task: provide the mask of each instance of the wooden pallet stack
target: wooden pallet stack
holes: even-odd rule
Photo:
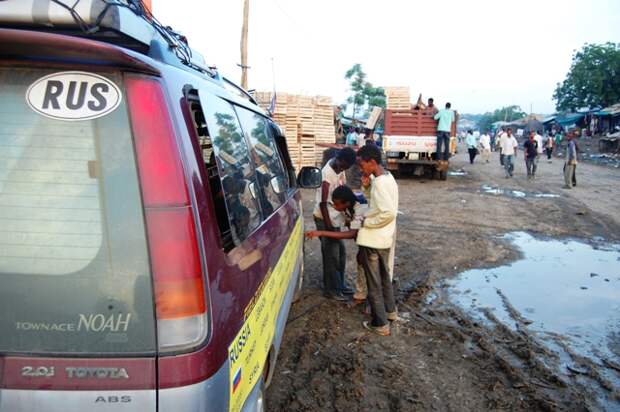
[[[335,133],[332,101],[330,97],[322,96],[307,96],[277,93],[275,111],[272,118],[284,130],[291,158],[297,170],[304,166],[315,166],[321,163],[324,148],[316,145],[319,143],[335,143]],[[260,106],[266,109],[271,104],[272,92],[257,92],[255,96]]]
[[[410,92],[408,87],[385,87],[386,101],[386,105],[387,109],[396,110],[409,110],[411,107],[411,103]]]
[[[315,135],[315,140],[316,144],[334,144],[336,140],[334,120],[334,108],[331,97],[325,96],[316,96],[313,100],[314,113],[313,120],[313,124]],[[315,164],[319,166],[322,162],[323,152],[324,148],[317,146],[315,156]]]

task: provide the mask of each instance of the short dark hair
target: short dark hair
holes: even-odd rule
[[[352,205],[358,202],[358,200],[353,191],[349,187],[345,185],[341,185],[334,189],[332,196],[332,200],[337,200],[350,203]]]
[[[431,96],[431,98],[428,98],[428,102],[434,102],[434,100]]]
[[[381,164],[382,156],[380,149],[374,145],[365,145],[360,148],[357,152],[358,157],[365,161],[375,160],[377,164]]]
[[[356,154],[354,150],[349,147],[345,147],[345,148],[340,149],[336,155],[336,159],[350,167],[351,166],[355,163],[356,159]]]
[[[447,103],[446,103],[445,107],[447,108],[451,108],[451,103],[449,102]]]

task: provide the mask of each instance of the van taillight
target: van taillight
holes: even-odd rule
[[[144,205],[153,277],[158,333],[158,343],[161,351],[176,351],[194,346],[203,340],[207,331],[207,310],[204,280],[196,234],[195,220],[172,124],[167,109],[167,105],[159,82],[150,78],[128,75],[125,82],[134,138]]]

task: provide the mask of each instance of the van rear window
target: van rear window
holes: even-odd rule
[[[126,103],[122,97],[122,77],[120,73],[93,73],[91,78],[109,82],[108,86],[84,86],[79,77],[40,70],[1,68],[0,73],[0,314],[0,353],[130,354],[152,353],[156,347],[151,282],[140,193]],[[26,101],[34,84],[42,88],[49,87],[54,94],[42,113]],[[116,105],[102,115],[94,113],[107,105],[105,92],[112,89],[121,96],[113,96]],[[92,113],[83,114],[86,106],[90,97]],[[46,77],[55,84],[40,83]],[[61,112],[71,108],[76,114]],[[67,90],[74,90],[67,98]]]

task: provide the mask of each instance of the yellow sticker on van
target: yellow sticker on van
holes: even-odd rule
[[[300,217],[276,265],[265,277],[252,301],[252,306],[240,331],[228,349],[230,370],[230,387],[229,410],[236,412],[240,411],[253,388],[260,379],[275,333],[277,317],[285,297],[293,273],[300,254],[302,238],[302,225]]]

